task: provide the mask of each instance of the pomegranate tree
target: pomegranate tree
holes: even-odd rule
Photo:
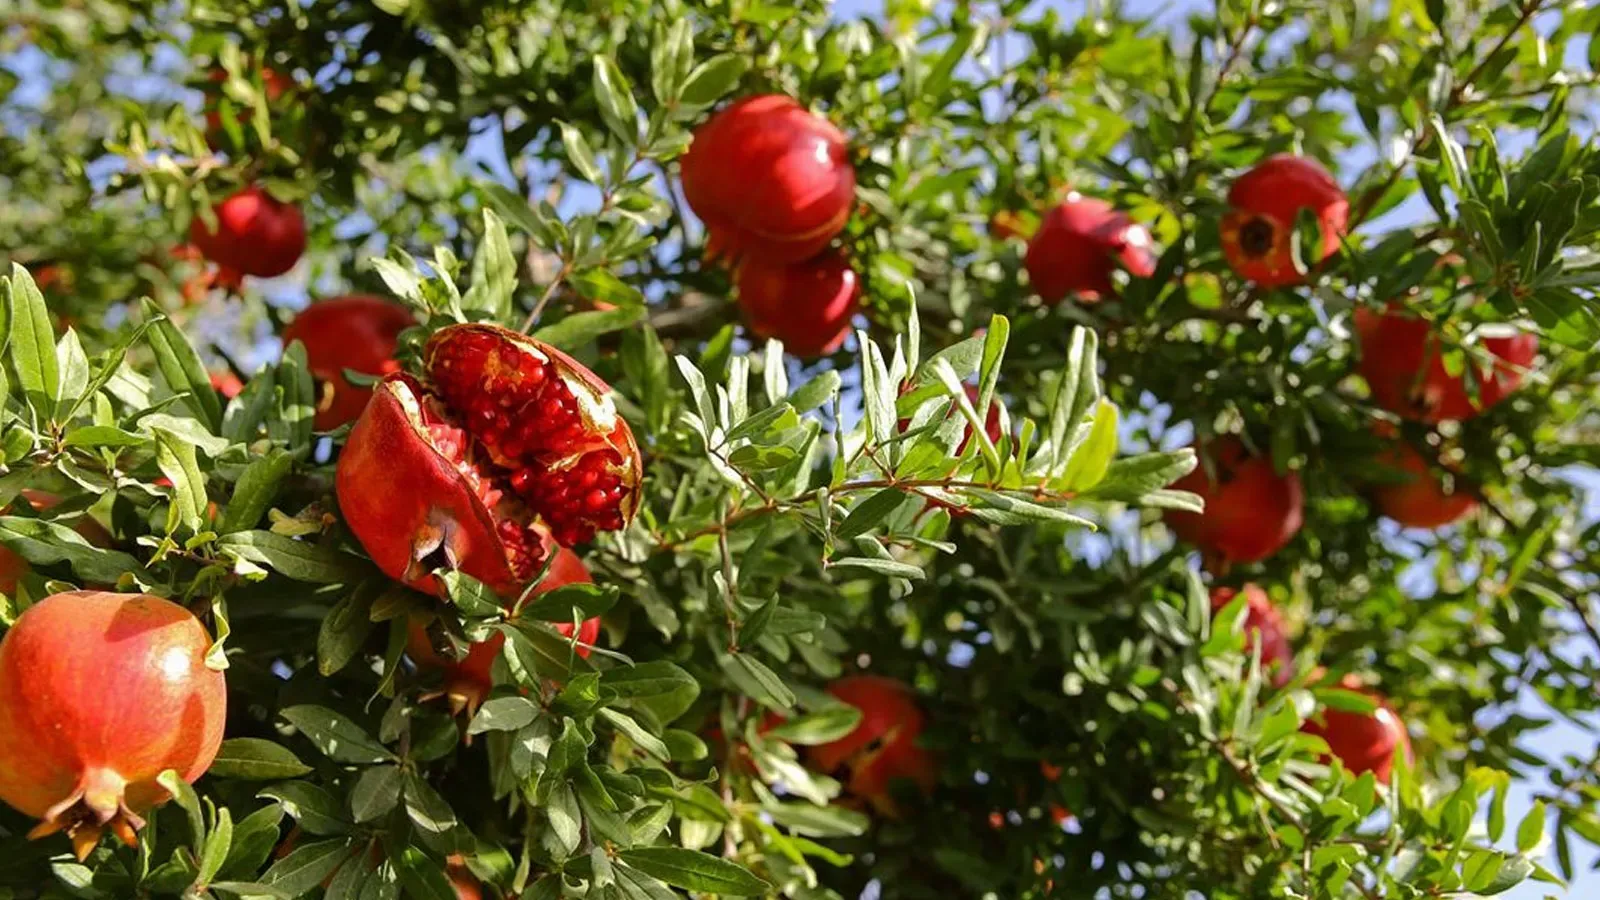
[[[1383,697],[1365,688],[1358,677],[1346,674],[1338,684],[1341,689],[1366,695],[1379,705],[1369,714],[1325,707],[1304,723],[1303,731],[1321,737],[1328,744],[1332,756],[1340,760],[1346,769],[1356,776],[1371,771],[1380,783],[1390,783],[1394,756],[1397,749],[1411,759],[1411,744],[1404,723]]]
[[[305,346],[308,369],[320,385],[314,426],[323,432],[357,419],[373,393],[370,387],[352,384],[344,375],[346,369],[374,376],[398,373],[399,365],[394,358],[400,333],[416,322],[406,307],[377,296],[352,295],[333,298],[311,304],[286,327],[282,335],[285,345],[297,339]]]
[[[41,821],[31,837],[66,832],[80,860],[86,857],[106,829],[131,846],[145,814],[169,796],[155,779],[170,768],[192,783],[209,768],[221,744],[227,699],[224,676],[204,663],[212,639],[200,622],[183,607],[153,596],[83,591],[53,595],[26,609],[0,643],[0,800]]]
[[[916,745],[927,720],[910,686],[894,679],[873,675],[857,675],[839,679],[828,686],[828,693],[861,711],[862,717],[855,729],[841,739],[807,748],[807,759],[812,766],[839,779],[848,794],[891,816],[895,811],[890,790],[891,783],[904,778],[926,793],[932,791],[938,779],[937,764],[932,753]]]
[[[1046,303],[1057,303],[1071,293],[1084,302],[1094,302],[1115,293],[1110,274],[1120,266],[1136,277],[1148,277],[1154,273],[1156,260],[1148,231],[1104,201],[1073,194],[1044,215],[1028,246],[1025,262],[1033,287]]]
[[[691,146],[681,162],[684,195],[691,208],[704,223],[708,233],[707,250],[712,255],[742,259],[748,255],[771,264],[800,262],[821,252],[846,225],[855,200],[856,177],[843,132],[785,95],[761,95],[744,98],[724,108],[695,130]]]
[[[1213,442],[1211,450],[1215,480],[1202,465],[1173,484],[1174,489],[1197,493],[1205,502],[1204,513],[1169,510],[1164,519],[1180,539],[1198,546],[1208,557],[1221,564],[1258,562],[1271,556],[1288,543],[1300,529],[1303,519],[1303,490],[1297,473],[1278,474],[1270,457],[1252,455],[1239,438],[1228,435]]]
[[[202,254],[225,270],[225,281],[235,281],[238,276],[275,277],[291,270],[306,250],[307,239],[304,218],[296,205],[278,200],[259,186],[250,185],[225,199],[213,209],[217,223],[214,231],[198,215],[191,223],[189,240]]]
[[[382,381],[350,434],[337,465],[336,489],[345,522],[384,573],[427,593],[439,590],[431,571],[442,567],[459,569],[505,596],[514,596],[539,570],[545,557],[543,528],[563,547],[589,541],[597,532],[624,528],[638,507],[641,462],[630,428],[613,406],[608,386],[571,357],[537,340],[495,325],[451,325],[435,333],[425,346],[422,378],[398,373]]]
[[[814,357],[836,352],[849,332],[851,320],[859,305],[859,286],[857,274],[841,254],[829,251],[809,260],[792,264],[769,264],[749,257],[740,265],[737,275],[738,298],[752,332],[762,338],[774,338],[782,341],[789,352],[802,357]]]
[[[1429,423],[1469,419],[1495,405],[1517,390],[1538,353],[1538,336],[1523,332],[1482,336],[1478,342],[1493,358],[1492,365],[1475,358],[1471,362],[1475,375],[1476,397],[1468,387],[1465,373],[1451,375],[1445,364],[1442,344],[1433,326],[1425,319],[1408,314],[1403,307],[1393,303],[1383,312],[1363,307],[1354,312],[1354,324],[1360,348],[1358,370],[1367,382],[1375,404],[1405,417]]]
[[[1224,255],[1235,272],[1265,289],[1302,284],[1306,275],[1294,253],[1293,235],[1300,212],[1308,211],[1317,221],[1319,241],[1315,247],[1302,248],[1305,266],[1320,262],[1338,251],[1349,213],[1348,199],[1336,181],[1315,159],[1281,153],[1265,160],[1239,177],[1230,188],[1227,199],[1229,210],[1220,222],[1220,239]]]
[[[1210,599],[1213,614],[1219,612],[1243,592],[1247,605],[1243,625],[1247,651],[1253,651],[1254,646],[1259,643],[1262,670],[1274,685],[1281,687],[1292,679],[1294,656],[1280,613],[1264,589],[1254,583],[1245,583],[1242,588],[1220,587],[1211,590]]]

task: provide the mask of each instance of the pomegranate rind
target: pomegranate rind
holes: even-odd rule
[[[1179,539],[1195,545],[1225,563],[1250,563],[1265,560],[1286,545],[1302,528],[1304,499],[1302,484],[1296,472],[1277,474],[1272,460],[1265,456],[1251,456],[1240,440],[1230,436],[1215,441],[1212,454],[1218,481],[1213,481],[1202,465],[1180,479],[1170,487],[1199,495],[1206,505],[1203,514],[1167,509],[1163,519]]]

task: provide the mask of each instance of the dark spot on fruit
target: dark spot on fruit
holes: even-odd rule
[[[1267,255],[1273,248],[1276,229],[1274,223],[1264,217],[1258,216],[1252,218],[1239,228],[1239,245],[1248,256],[1259,257]]]

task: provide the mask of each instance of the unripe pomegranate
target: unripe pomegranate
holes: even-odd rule
[[[1379,703],[1378,708],[1369,714],[1325,708],[1304,723],[1302,730],[1322,738],[1329,746],[1332,755],[1340,760],[1348,771],[1358,776],[1371,770],[1379,783],[1388,784],[1391,777],[1394,753],[1398,747],[1409,761],[1413,757],[1407,729],[1398,715],[1379,694],[1364,688],[1359,679],[1352,675],[1345,675],[1340,682],[1339,688],[1365,694]]]
[[[1227,436],[1212,443],[1212,454],[1217,480],[1213,482],[1202,465],[1173,484],[1171,488],[1196,493],[1205,501],[1204,513],[1168,510],[1164,520],[1180,539],[1198,546],[1205,554],[1223,563],[1254,562],[1266,559],[1286,545],[1300,529],[1303,519],[1303,490],[1297,473],[1277,474],[1269,457],[1251,456],[1239,438]]]
[[[343,374],[348,369],[371,375],[389,375],[401,370],[394,357],[401,332],[416,324],[412,313],[404,306],[379,297],[352,294],[311,304],[286,327],[282,335],[285,346],[298,339],[305,347],[308,368],[319,383],[319,400],[313,425],[319,431],[328,431],[358,418],[373,393],[370,387],[353,385]]]
[[[210,767],[222,741],[226,704],[225,676],[204,664],[211,637],[197,619],[181,606],[153,596],[82,591],[53,595],[26,609],[0,642],[0,798],[24,814],[42,819],[32,838],[65,831],[81,860],[92,850],[105,829],[132,846],[145,813],[170,798],[155,778],[170,768],[192,783]]]
[[[1256,642],[1260,641],[1262,670],[1274,685],[1280,687],[1292,680],[1294,655],[1278,610],[1272,603],[1266,591],[1254,583],[1247,583],[1239,590],[1229,587],[1219,587],[1212,590],[1210,600],[1214,615],[1230,604],[1242,589],[1248,606],[1242,623],[1248,652],[1252,652]]]
[[[799,262],[818,254],[845,227],[855,199],[855,173],[843,133],[787,96],[761,95],[741,99],[715,114],[695,131],[691,146],[681,161],[684,197],[708,230],[707,252],[740,260],[749,255],[770,264]]]
[[[1336,180],[1314,159],[1281,153],[1265,160],[1235,180],[1226,199],[1231,210],[1221,220],[1220,237],[1223,254],[1236,273],[1266,289],[1301,284],[1306,274],[1297,266],[1292,247],[1292,236],[1301,210],[1309,210],[1319,224],[1320,248],[1302,248],[1307,265],[1317,263],[1336,253],[1347,224],[1350,204]]]
[[[1055,304],[1071,293],[1084,302],[1093,302],[1116,293],[1110,274],[1120,265],[1136,277],[1148,277],[1154,273],[1156,261],[1148,231],[1103,201],[1073,193],[1044,216],[1028,247],[1025,264],[1035,290],[1046,303]]]
[[[413,619],[409,629],[407,653],[420,668],[443,670],[443,693],[454,711],[474,713],[493,688],[492,668],[505,643],[504,635],[496,633],[486,640],[471,645],[466,656],[459,660],[449,658],[434,648],[425,626]],[[536,597],[567,585],[592,583],[592,577],[576,553],[565,547],[555,547],[556,555],[545,578],[531,592],[530,597]],[[584,621],[578,631],[579,645],[575,648],[578,655],[586,658],[590,653],[590,646],[599,638],[601,620],[597,617]],[[561,634],[570,637],[574,629],[571,622],[554,624]]]
[[[763,338],[775,338],[783,342],[786,350],[800,357],[815,357],[835,352],[849,333],[851,319],[858,307],[859,287],[857,275],[840,253],[828,251],[812,259],[791,265],[769,264],[748,257],[740,266],[737,275],[739,301],[753,334]]]
[[[1408,479],[1397,483],[1386,483],[1375,486],[1371,492],[1373,504],[1381,514],[1407,528],[1435,529],[1451,524],[1472,513],[1478,505],[1471,493],[1458,483],[1447,489],[1443,480],[1416,449],[1404,441],[1397,441],[1379,455],[1378,464]]]
[[[288,76],[272,68],[262,70],[262,87],[268,104],[272,105],[293,88],[293,82]],[[207,143],[216,150],[222,142],[224,133],[216,93],[211,93],[206,97],[205,115]],[[246,127],[253,117],[253,109],[247,107],[237,110],[235,117],[241,128]],[[228,79],[227,70],[215,67],[208,75],[208,81],[220,85]]]
[[[630,429],[615,409],[608,386],[571,357],[539,341],[495,325],[473,324],[448,326],[433,335],[424,349],[425,377],[396,374],[383,381],[352,430],[337,467],[336,490],[344,520],[380,568],[391,577],[430,594],[439,589],[430,571],[444,566],[460,569],[505,597],[515,596],[543,564],[543,529],[564,547],[586,542],[598,531],[624,528],[638,508],[642,464]]]
[[[231,273],[261,277],[275,277],[291,270],[306,250],[306,229],[303,217],[297,206],[277,200],[260,187],[251,185],[225,199],[214,208],[218,229],[212,232],[198,215],[191,223],[190,240],[206,257]]]
[[[1477,380],[1476,400],[1468,392],[1465,374],[1451,375],[1445,367],[1440,340],[1426,320],[1408,315],[1399,305],[1392,305],[1384,312],[1358,307],[1353,318],[1361,353],[1358,370],[1369,384],[1374,404],[1403,416],[1428,423],[1472,418],[1515,392],[1538,353],[1538,338],[1535,334],[1519,333],[1482,338],[1479,342],[1496,359],[1491,367],[1472,360]]]
[[[860,674],[835,681],[827,689],[830,694],[862,711],[862,720],[852,732],[839,740],[807,748],[806,755],[812,766],[839,779],[849,795],[865,800],[884,814],[895,815],[889,786],[897,779],[908,779],[925,793],[932,792],[938,777],[934,755],[916,744],[927,722],[910,686],[888,677]]]

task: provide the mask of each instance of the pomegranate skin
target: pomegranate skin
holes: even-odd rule
[[[785,349],[797,356],[809,358],[826,355],[839,349],[849,332],[851,320],[858,306],[860,289],[857,275],[842,255],[830,251],[808,261],[792,265],[771,265],[748,259],[740,266],[737,276],[739,302],[752,332],[762,338],[774,338],[783,342]]]
[[[1251,456],[1239,438],[1228,436],[1213,442],[1213,455],[1218,481],[1213,483],[1202,466],[1175,482],[1171,488],[1196,493],[1206,502],[1204,513],[1168,510],[1163,518],[1180,539],[1197,546],[1207,555],[1225,564],[1258,562],[1273,555],[1293,538],[1303,523],[1303,490],[1297,474],[1277,475],[1269,457]]]
[[[1320,710],[1315,717],[1305,722],[1302,728],[1304,732],[1318,736],[1328,743],[1332,756],[1338,758],[1347,770],[1358,776],[1371,770],[1379,783],[1388,784],[1391,779],[1395,749],[1401,749],[1408,760],[1413,758],[1409,736],[1402,720],[1381,695],[1364,689],[1360,681],[1352,675],[1345,675],[1338,685],[1343,689],[1365,694],[1378,702],[1378,708],[1369,714],[1330,709]]]
[[[1468,392],[1465,374],[1452,375],[1445,369],[1439,338],[1426,320],[1406,314],[1402,307],[1393,304],[1383,312],[1359,307],[1352,316],[1361,353],[1358,370],[1369,384],[1374,404],[1407,418],[1428,423],[1471,419],[1514,393],[1538,354],[1538,336],[1528,333],[1484,338],[1479,342],[1495,359],[1491,368],[1475,361],[1478,392],[1476,400]]]
[[[0,798],[19,811],[42,820],[33,837],[66,831],[80,859],[87,856],[107,828],[130,846],[146,812],[170,798],[155,780],[163,770],[174,769],[191,784],[209,768],[222,742],[227,699],[224,675],[205,666],[204,656],[212,641],[204,626],[182,606],[148,595],[80,591],[50,596],[26,610],[0,643]]]
[[[218,229],[212,232],[198,216],[191,222],[190,241],[207,257],[235,277],[220,279],[226,284],[240,275],[275,277],[291,270],[305,251],[307,243],[305,222],[298,206],[277,200],[260,187],[251,185],[225,199],[214,208]]]
[[[329,299],[309,305],[285,329],[282,336],[285,345],[298,339],[306,349],[308,369],[322,384],[313,426],[320,431],[329,431],[357,418],[371,398],[372,388],[354,385],[344,375],[345,368],[373,376],[394,374],[401,369],[394,358],[400,333],[416,323],[407,307],[382,298],[364,295],[353,295]]]
[[[709,255],[741,259],[749,255],[771,264],[800,262],[817,254],[844,228],[854,203],[856,178],[843,132],[785,95],[760,95],[740,99],[711,117],[695,131],[692,143],[681,163],[684,194],[689,206],[707,227]]]
[[[1333,177],[1315,160],[1290,154],[1280,154],[1268,158],[1238,178],[1231,187],[1227,199],[1230,210],[1223,217],[1220,229],[1221,246],[1226,260],[1236,273],[1266,289],[1303,284],[1305,273],[1297,268],[1291,247],[1293,230],[1301,210],[1309,210],[1316,217],[1321,235],[1320,249],[1305,249],[1309,264],[1320,262],[1337,252],[1349,218],[1348,198]]]
[[[910,686],[891,678],[871,675],[856,675],[834,681],[827,689],[830,694],[862,711],[862,719],[853,732],[836,741],[807,748],[806,757],[815,768],[839,777],[848,793],[866,801],[880,812],[892,816],[896,814],[889,787],[896,779],[910,779],[923,793],[930,793],[936,785],[938,774],[935,756],[915,744],[926,725],[926,718]]]
[[[1146,278],[1154,273],[1156,260],[1151,248],[1153,243],[1147,230],[1103,201],[1074,194],[1045,214],[1028,247],[1025,264],[1034,288],[1046,303],[1053,305],[1073,293],[1083,302],[1096,302],[1115,293],[1111,275],[1119,264],[1134,276]]]
[[[1293,678],[1293,650],[1288,638],[1278,609],[1273,605],[1267,592],[1256,584],[1248,583],[1238,590],[1230,587],[1219,587],[1212,590],[1210,600],[1213,614],[1220,612],[1242,591],[1245,595],[1247,606],[1243,624],[1247,652],[1251,652],[1256,643],[1260,643],[1262,668],[1274,686],[1282,687]]]
[[[1396,471],[1410,479],[1399,483],[1387,483],[1376,486],[1371,493],[1373,504],[1381,514],[1405,527],[1432,530],[1450,525],[1471,514],[1478,507],[1475,498],[1458,483],[1456,489],[1447,492],[1443,481],[1416,449],[1404,442],[1397,442],[1378,456],[1377,463],[1382,467]]]

